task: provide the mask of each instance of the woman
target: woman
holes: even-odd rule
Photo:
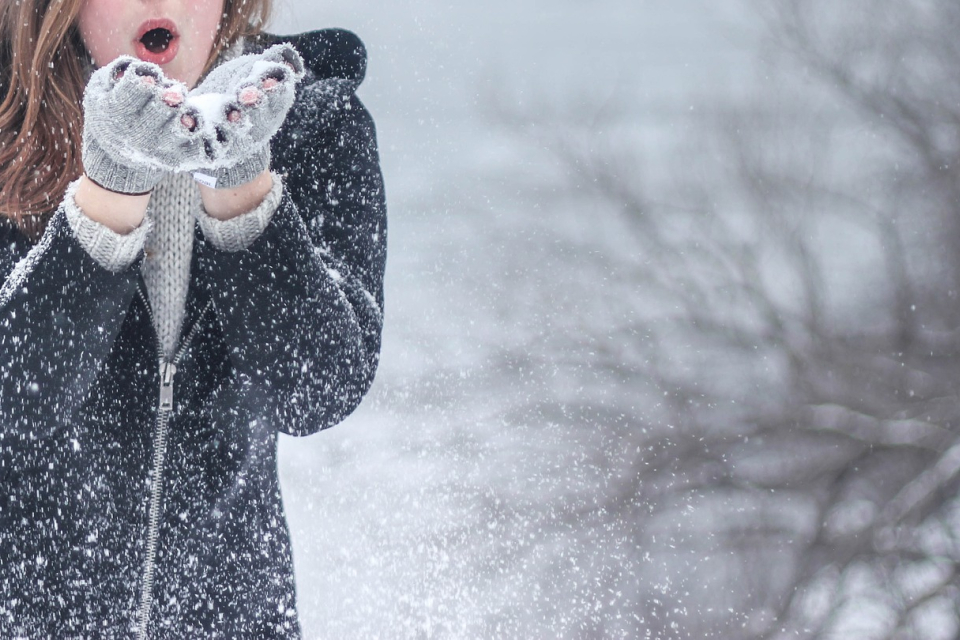
[[[364,46],[350,33],[331,29],[283,39],[258,32],[269,10],[264,0],[62,0],[26,0],[1,6],[0,33],[4,99],[0,110],[0,559],[0,637],[220,637],[299,638],[290,545],[276,473],[276,433],[306,435],[338,423],[355,408],[373,380],[380,348],[386,232],[385,203],[373,123],[354,93],[365,72]]]

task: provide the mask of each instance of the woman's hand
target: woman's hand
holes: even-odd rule
[[[187,91],[183,84],[166,78],[159,66],[123,56],[93,74],[85,90],[84,101],[83,163],[86,175],[98,185],[110,191],[123,194],[143,194],[153,189],[167,171],[175,170],[187,158],[196,156],[202,146],[199,130],[192,125],[191,114],[184,103]]]
[[[301,57],[290,44],[278,44],[261,53],[241,56],[214,68],[204,81],[187,95],[184,106],[188,115],[196,118],[195,124],[202,141],[202,153],[182,163],[180,169],[197,171],[211,176],[210,185],[220,189],[237,187],[251,182],[269,168],[270,159],[269,140],[281,126],[295,98],[295,85],[304,77],[304,65]]]
[[[268,172],[270,161],[269,140],[281,126],[295,98],[295,85],[304,77],[304,65],[301,57],[290,44],[279,44],[260,54],[242,56],[213,69],[204,82],[189,93],[183,84],[166,78],[159,66],[124,55],[93,74],[84,94],[83,179],[76,194],[77,203],[86,215],[124,234],[141,222],[149,199],[145,197],[168,171],[192,171],[208,174],[214,189],[201,186],[205,209],[212,216],[225,219],[256,207],[272,185]]]

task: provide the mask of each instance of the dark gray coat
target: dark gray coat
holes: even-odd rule
[[[374,378],[380,346],[386,242],[385,202],[373,121],[353,92],[365,73],[365,50],[353,33],[329,29],[290,38],[264,37],[248,46],[252,51],[284,39],[299,49],[309,69],[287,121],[272,143],[273,169],[285,175],[285,194],[269,226],[247,251],[220,252],[196,232],[183,336],[166,408],[161,408],[162,364],[138,261],[119,274],[106,271],[83,250],[59,210],[36,247],[0,216],[0,538],[0,637],[116,638],[144,637],[296,638],[300,636],[288,533],[278,485],[276,459],[277,432],[303,436],[337,424],[356,407]]]

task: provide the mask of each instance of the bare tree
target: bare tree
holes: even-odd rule
[[[649,575],[638,581],[641,628],[662,637],[787,638],[960,638],[960,504],[955,497],[960,486],[960,340],[957,296],[960,275],[960,5],[947,0],[858,1],[787,0],[756,4],[770,34],[765,55],[770,62],[754,100],[709,107],[685,148],[668,162],[669,185],[651,167],[661,159],[645,156],[636,123],[640,115],[612,104],[555,114],[553,123],[502,106],[496,117],[511,131],[524,131],[561,171],[536,185],[536,198],[547,206],[578,206],[598,213],[606,232],[556,231],[555,251],[579,257],[581,268],[604,280],[610,303],[602,327],[583,326],[578,355],[612,390],[596,402],[622,417],[618,454],[607,453],[611,484],[576,517],[597,514],[633,525],[645,540],[670,535],[678,588],[659,590]],[[549,335],[529,356],[547,361],[572,349],[563,336]],[[697,558],[694,568],[680,569],[682,552]]]

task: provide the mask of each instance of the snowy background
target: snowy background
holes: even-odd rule
[[[293,537],[302,621],[306,638],[495,638],[950,639],[960,630],[960,446],[960,401],[951,383],[960,376],[960,173],[960,6],[953,0],[781,0],[776,3],[694,0],[284,1],[277,8],[277,33],[339,25],[359,33],[369,49],[369,73],[359,92],[378,124],[390,219],[384,343],[379,377],[362,407],[342,425],[311,438],[281,441],[281,478]]]

